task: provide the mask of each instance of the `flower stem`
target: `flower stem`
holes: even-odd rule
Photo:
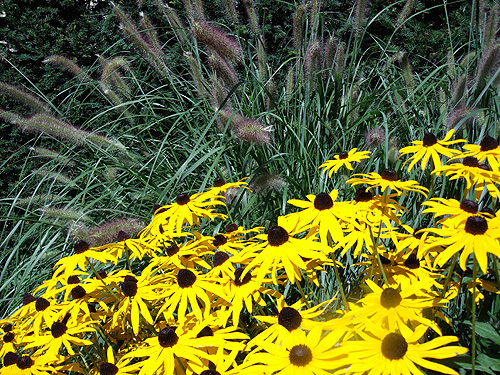
[[[472,310],[472,375],[475,375],[476,349],[476,305],[477,283],[477,279],[478,263],[476,258],[474,255],[473,272],[473,287]]]

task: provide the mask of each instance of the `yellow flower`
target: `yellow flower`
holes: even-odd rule
[[[444,155],[448,157],[452,157],[461,152],[457,150],[444,147],[454,144],[461,143],[466,141],[462,139],[453,141],[450,140],[454,133],[454,129],[451,129],[447,134],[443,140],[438,140],[434,134],[430,133],[425,133],[422,141],[413,141],[414,146],[409,146],[405,147],[400,150],[401,156],[406,154],[415,153],[404,164],[411,160],[408,170],[410,172],[413,167],[418,161],[422,161],[421,167],[424,171],[430,157],[433,160],[434,168],[441,166],[441,160],[440,155]]]
[[[500,148],[497,140],[491,136],[487,136],[481,141],[480,145],[468,144],[461,147],[468,151],[456,157],[462,157],[473,156],[477,158],[479,162],[484,162],[482,161],[487,160],[490,166],[497,172],[500,168]]]
[[[360,339],[355,341],[343,341],[338,351],[347,355],[345,369],[337,372],[338,374],[345,373],[359,375],[370,373],[370,375],[423,375],[417,366],[441,373],[458,375],[458,373],[450,368],[438,363],[427,360],[449,358],[466,353],[468,349],[457,346],[442,346],[450,343],[458,341],[458,337],[450,336],[439,337],[425,343],[418,343],[428,329],[424,326],[419,326],[411,336],[405,337],[399,333],[386,329],[367,320],[366,324],[370,329],[370,333],[361,331],[357,332]]]
[[[422,186],[418,185],[417,181],[412,180],[408,181],[403,181],[399,180],[396,171],[390,169],[386,169],[380,174],[373,172],[366,174],[355,174],[346,182],[354,186],[361,184],[366,184],[370,186],[367,190],[378,187],[380,187],[382,194],[387,188],[395,191],[401,195],[405,191],[414,191],[427,196],[428,189]],[[363,178],[355,177],[356,176],[364,177]]]
[[[370,158],[371,151],[363,151],[357,152],[357,147],[348,152],[343,152],[337,155],[335,155],[333,159],[325,162],[319,166],[319,169],[324,168],[322,172],[324,175],[330,168],[329,177],[330,177],[339,170],[342,166],[346,166],[349,170],[353,170],[351,163],[355,162],[359,162],[364,159]]]

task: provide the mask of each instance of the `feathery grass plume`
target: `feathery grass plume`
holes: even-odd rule
[[[51,113],[50,107],[45,103],[38,97],[24,90],[12,85],[8,84],[4,82],[0,82],[0,92],[9,97],[13,99],[23,103],[36,111],[47,113]]]
[[[194,4],[196,12],[197,18],[197,19],[204,20],[205,22],[206,18],[204,10],[203,3],[201,0],[194,0]]]
[[[293,94],[295,90],[295,79],[294,68],[289,66],[287,74],[285,92],[287,97],[291,97]]]
[[[269,79],[266,84],[265,89],[266,87],[266,111],[270,111],[275,108],[273,97],[274,99],[275,85],[274,80],[270,79]]]
[[[53,183],[60,184],[65,186],[69,186],[74,185],[75,181],[63,174],[59,172],[55,172],[43,169],[39,169],[34,172],[35,175],[40,177],[45,180],[49,180]]]
[[[224,83],[229,90],[233,88],[239,81],[237,74],[234,67],[232,63],[225,61],[216,51],[212,51],[208,57],[208,61],[210,65],[215,71],[217,76],[221,78]]]
[[[341,81],[344,73],[345,65],[345,45],[342,41],[338,46],[335,59],[334,69],[336,73],[337,77],[338,80]]]
[[[210,93],[210,98],[212,106],[217,110],[222,108],[223,102],[225,107],[232,108],[232,103],[229,97],[228,99],[228,94],[227,90],[223,87],[222,83],[215,77],[213,77],[212,82],[212,89]]]
[[[236,128],[245,122],[245,118],[239,114],[227,109],[222,109],[218,111],[216,121],[219,130],[222,134],[228,126],[229,129]]]
[[[257,194],[262,194],[269,190],[274,191],[279,191],[283,189],[287,184],[286,180],[281,176],[279,174],[271,173],[267,171],[262,171],[250,184],[251,189]]]
[[[1,109],[0,110],[0,118],[8,122],[13,124],[17,124],[20,121],[22,121],[22,117],[18,115],[15,113]]]
[[[249,19],[249,23],[252,31],[256,34],[260,34],[260,27],[258,21],[257,14],[252,0],[243,0],[244,5]]]
[[[368,6],[371,0],[357,0],[354,11],[353,30],[357,39],[360,35],[365,25],[367,18],[367,14]]]
[[[399,152],[400,148],[401,148],[398,141],[396,137],[393,137],[389,138],[387,154],[388,154],[388,160],[390,164],[394,165],[398,158],[400,153]]]
[[[407,87],[412,88],[414,88],[414,80],[412,67],[407,53],[405,52],[401,52],[395,55],[395,59],[399,64],[403,72],[403,74]]]
[[[452,90],[453,92],[450,101],[450,108],[454,108],[457,106],[464,106],[467,98],[466,94],[468,78],[468,75],[464,72],[457,80],[454,84]]]
[[[351,93],[349,103],[350,107],[349,120],[351,123],[355,123],[358,120],[359,116],[359,104],[358,106],[360,90],[359,89],[359,85],[358,83],[352,86]]]
[[[231,20],[235,25],[239,25],[238,12],[234,0],[222,0],[226,15],[230,15],[229,16]]]
[[[271,145],[271,138],[272,130],[271,126],[265,126],[257,120],[245,118],[241,123],[237,122],[232,124],[232,130],[236,137],[244,141],[255,144],[259,146]]]
[[[173,8],[165,4],[160,0],[155,0],[156,7],[160,10],[160,12],[164,14],[173,30],[179,42],[183,44],[188,44],[188,40],[185,33],[186,27]]]
[[[117,111],[122,114],[125,119],[131,124],[135,124],[135,120],[133,115],[127,108],[122,99],[115,91],[103,84],[101,84],[101,89],[104,94],[110,101],[114,106],[112,109]]]
[[[312,34],[316,36],[316,34],[319,24],[319,15],[321,4],[321,0],[312,0],[311,9],[310,20],[310,24],[314,33]]]
[[[460,107],[449,113],[449,114],[446,120],[446,125],[448,129],[454,129],[458,130],[464,127],[468,128],[472,126],[477,118],[477,113],[473,114],[474,110],[469,107]]]
[[[15,205],[21,207],[27,207],[31,205],[37,205],[35,206],[46,205],[48,202],[53,203],[64,201],[68,197],[59,195],[51,194],[35,194],[35,195],[24,198],[19,199],[15,201]]]
[[[221,30],[202,21],[194,21],[191,30],[192,34],[197,41],[204,44],[214,50],[223,57],[231,61],[237,61],[241,60],[242,53],[241,48],[237,42],[237,41],[227,35]]]
[[[262,36],[260,36],[258,41],[257,50],[258,69],[260,77],[260,81],[262,82],[266,82],[268,78],[268,74],[267,70],[268,66],[267,61],[267,56],[264,45]]]
[[[50,206],[44,207],[39,210],[43,215],[59,219],[70,221],[75,221],[92,222],[92,219],[82,211],[66,208],[61,208]]]
[[[322,49],[321,43],[319,39],[315,39],[310,42],[307,48],[306,53],[304,60],[304,66],[305,78],[311,85],[315,78],[319,68],[320,60]]]
[[[497,40],[496,35],[497,31],[499,27],[499,4],[495,3],[490,11],[486,20],[484,32],[483,37],[483,49],[486,50],[490,48]]]
[[[467,69],[472,62],[474,62],[477,56],[477,52],[475,51],[473,51],[469,53],[462,58],[459,64],[465,69]]]
[[[145,33],[145,39],[153,48],[157,54],[163,54],[163,50],[157,34],[155,26],[152,23],[148,16],[141,12],[141,26]]]
[[[104,175],[106,181],[111,182],[116,181],[117,175],[118,177],[118,172],[117,168],[111,167],[106,167]]]
[[[323,68],[328,70],[333,68],[335,61],[335,57],[337,50],[338,45],[338,41],[336,37],[332,34],[326,43],[324,60],[323,63]],[[328,72],[325,73],[329,74]]]
[[[298,6],[295,11],[293,17],[293,26],[292,31],[293,37],[294,47],[298,55],[301,56],[302,54],[302,46],[304,38],[303,33],[303,27],[304,18],[309,4],[305,3]]]
[[[113,85],[119,88],[123,95],[125,95],[127,98],[131,96],[131,90],[128,84],[125,80],[120,74],[120,69],[123,69],[125,71],[130,71],[130,66],[127,60],[120,56],[107,61],[104,61],[103,66],[103,70],[101,76],[101,82],[106,85]]]
[[[367,131],[364,135],[365,142],[367,146],[371,148],[375,148],[379,146],[385,142],[386,137],[385,130],[381,127],[376,127]]]
[[[186,51],[183,54],[187,61],[189,66],[191,75],[199,96],[205,98],[207,97],[206,82],[202,76],[201,67],[199,61],[193,56],[191,52]]]
[[[396,28],[402,25],[406,20],[413,10],[415,6],[416,2],[416,0],[407,0],[404,6],[399,14],[395,23]]]
[[[51,160],[57,160],[66,166],[74,166],[75,164],[71,159],[66,156],[61,154],[56,151],[47,148],[41,147],[33,147],[29,149],[31,150],[38,155],[43,158]]]
[[[186,12],[186,16],[190,19],[196,19],[196,14],[193,7],[191,0],[183,0],[184,8]]]
[[[65,140],[77,145],[78,145],[90,142],[102,147],[114,149],[123,153],[127,152],[125,147],[120,142],[112,140],[100,135],[82,130],[60,119],[50,115],[44,114],[36,114],[28,118],[20,118],[14,123],[20,126],[22,130],[30,132],[44,133],[61,140]]]
[[[120,28],[125,35],[139,51],[149,64],[162,76],[170,76],[170,71],[163,61],[165,57],[162,51],[157,50],[147,41],[144,38],[126,13],[119,7],[112,3],[114,12],[120,20]]]
[[[51,63],[59,65],[65,68],[67,71],[83,81],[88,82],[92,80],[89,76],[83,69],[70,59],[60,55],[52,55],[43,60],[43,63]]]
[[[477,73],[475,79],[476,83],[476,87],[475,92],[476,96],[480,95],[482,91],[485,87],[491,74],[498,68],[498,62],[500,58],[500,44],[495,44],[485,51],[483,56],[480,62]]]
[[[447,54],[446,60],[447,68],[447,75],[453,79],[455,76],[456,66],[455,62],[455,58],[454,54],[452,50],[449,50]]]
[[[123,232],[131,237],[135,236],[143,227],[144,223],[137,219],[132,218],[128,219],[117,219],[101,224],[103,225],[92,227],[90,228],[80,223],[73,226],[70,230],[70,236],[74,239],[82,240],[86,242],[91,246],[101,246],[106,244],[120,241],[122,238]]]
[[[438,92],[439,102],[439,106],[440,114],[445,114],[445,113],[447,110],[447,97],[443,87],[439,87]]]

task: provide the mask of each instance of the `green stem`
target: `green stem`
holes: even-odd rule
[[[89,264],[97,278],[102,282],[104,286],[110,294],[112,294],[115,299],[118,301],[116,302],[121,302],[121,300],[113,291],[107,284],[96,270],[93,264],[89,260]]]
[[[334,256],[332,260],[333,262],[333,266],[335,274],[336,279],[338,284],[342,299],[343,303],[345,307],[346,311],[349,311],[349,308],[342,281],[341,282],[340,274],[338,270],[338,266]],[[331,249],[332,248],[333,242],[330,232],[328,232],[328,238],[327,236],[328,245]]]
[[[476,303],[477,285],[476,278],[477,280],[478,264],[476,257],[474,257],[473,270],[473,288],[472,311],[472,375],[475,375],[476,350]]]
[[[299,280],[296,280],[296,284],[299,291],[303,299],[306,303],[307,307],[309,308],[311,307],[309,301],[309,300],[305,294],[300,284]]]

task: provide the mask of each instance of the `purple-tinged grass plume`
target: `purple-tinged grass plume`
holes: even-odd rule
[[[237,61],[241,60],[242,54],[241,48],[234,38],[231,38],[219,29],[208,24],[202,21],[194,21],[191,30],[192,34],[197,41],[216,51],[221,56],[231,61]]]
[[[48,113],[52,112],[51,111],[50,107],[37,96],[30,93],[25,90],[9,84],[4,82],[0,82],[0,93],[1,93],[28,106],[32,109],[38,112]]]

